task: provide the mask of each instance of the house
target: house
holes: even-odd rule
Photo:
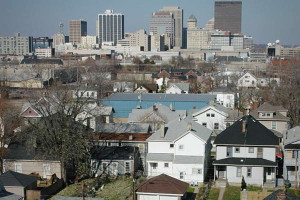
[[[224,130],[226,127],[225,123],[225,119],[228,117],[229,109],[224,107],[224,106],[217,104],[211,104],[207,106],[200,109],[194,109],[190,112],[191,116],[194,120],[196,122],[206,127],[211,130]]]
[[[126,123],[129,115],[132,111],[132,109],[142,109],[152,107],[156,103],[160,103],[166,106],[170,107],[172,104],[172,109],[177,110],[188,110],[194,107],[199,109],[207,105],[211,101],[215,100],[216,95],[204,94],[177,94],[145,93],[116,93],[102,99],[101,104],[105,106],[110,106],[114,108],[115,113],[113,113],[114,122],[121,122]]]
[[[148,143],[147,166],[147,175],[151,177],[159,175],[163,173],[186,182],[193,184],[197,184],[203,182],[207,172],[210,155],[211,145],[210,140],[212,131],[192,120],[186,119],[181,120],[174,120],[162,127],[147,139]]]
[[[257,86],[257,79],[252,73],[248,72],[247,72],[244,74],[238,79],[237,86],[238,89],[246,88],[250,89],[248,88],[256,88]]]
[[[2,185],[2,188],[0,190],[0,200],[23,200],[24,198],[22,196],[18,195],[5,191],[4,187]]]
[[[148,144],[146,139],[151,136],[151,132],[152,132],[151,128],[149,124],[124,124],[118,123],[116,124],[112,123],[107,124],[98,124],[96,129],[92,136],[94,144],[98,146],[121,146],[119,147],[125,146],[129,146],[136,147],[136,150],[138,150],[140,159],[138,163],[138,169],[145,171],[146,167],[146,156],[148,149]]]
[[[98,96],[98,89],[95,87],[81,87],[79,88],[73,89],[72,92],[73,99],[92,100],[97,100]]]
[[[166,70],[168,69],[163,69],[158,72],[152,74],[152,78],[153,82],[157,82],[158,79],[160,79],[164,77],[167,79],[171,80],[173,82],[190,82],[196,80],[197,80],[198,76],[201,76],[201,73],[193,69],[174,69]]]
[[[131,146],[112,146],[102,147],[96,146],[98,147],[94,147],[90,150],[91,154],[91,169],[95,175],[97,178],[97,176],[101,176],[102,174],[106,174],[114,176],[129,174],[132,174],[137,168],[139,160],[138,148]]]
[[[34,149],[30,149],[24,144],[17,142],[11,142],[8,146],[7,152],[4,157],[3,161],[3,165],[4,171],[12,171],[20,173],[27,174],[36,173],[40,175],[41,177],[46,178],[50,175],[55,174],[59,178],[61,178],[61,166],[60,162],[56,160],[51,158],[51,156],[46,157],[46,156],[37,150],[33,148]]]
[[[125,81],[121,82],[114,82],[113,88],[113,92],[133,92],[135,90],[136,86],[137,85],[133,82],[128,82]]]
[[[284,134],[283,141],[284,149],[283,147],[284,153],[284,159],[283,176],[285,180],[289,180],[294,187],[296,178],[297,177],[298,184],[300,180],[300,175],[299,170],[295,169],[296,165],[299,169],[300,163],[299,165],[300,151],[300,127],[298,126],[291,129],[290,129]]]
[[[0,181],[7,192],[9,192],[20,196],[26,199],[26,190],[30,189],[34,189],[37,188],[37,180],[38,178],[33,176],[27,175],[25,174],[12,171],[7,171],[1,175],[0,176]]]
[[[139,185],[137,187],[135,191],[136,197],[137,200],[146,200],[144,199],[151,200],[163,199],[174,200],[181,200],[185,198],[186,197],[186,193],[189,186],[189,184],[187,183],[172,177],[165,174],[161,174],[161,175],[151,178],[143,182]]]
[[[212,90],[209,94],[215,94],[216,96],[216,102],[219,104],[223,105],[224,107],[234,109],[235,107],[235,100],[236,100],[235,96],[235,92],[231,91],[230,88],[224,87],[220,87]]]
[[[158,90],[160,91],[161,90],[163,85],[166,86],[167,86],[167,85],[170,80],[169,78],[163,77],[162,78],[158,78],[155,82],[158,86]]]
[[[135,90],[134,93],[157,93],[158,91],[158,85],[156,84],[143,84],[139,85]]]
[[[153,105],[153,106],[146,109],[133,109],[131,113],[129,114],[128,119],[128,123],[146,123],[150,124],[153,131],[155,131],[159,128],[162,123],[166,124],[173,120],[180,118],[182,118],[182,119],[186,117],[186,111],[184,110],[173,110],[171,105],[171,107],[170,108],[162,104],[158,103],[157,103]]]
[[[275,186],[277,162],[276,161],[276,154],[279,143],[278,137],[271,131],[250,115],[246,115],[216,136],[214,143],[216,146],[216,159],[213,164],[215,177],[220,181],[224,181],[230,184],[236,183],[240,184],[243,176],[247,184],[259,185],[270,184]]]
[[[25,71],[21,71],[15,70],[12,72],[11,73],[8,69],[4,68],[5,71],[0,74],[0,86],[3,86],[13,88],[18,88],[35,89],[39,89],[44,87],[43,80],[38,73],[36,73]]]
[[[266,127],[274,132],[281,138],[283,133],[287,131],[289,126],[289,119],[287,115],[288,110],[286,109],[281,106],[274,106],[267,102],[265,102],[260,106],[256,109],[250,111],[250,114]]]
[[[189,85],[191,84],[187,83],[169,83],[169,85],[166,90],[166,93],[169,94],[188,94],[189,92]]]

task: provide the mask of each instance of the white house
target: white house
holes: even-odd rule
[[[166,89],[166,93],[169,94],[188,94],[189,92],[189,83],[170,83],[168,88]]]
[[[159,175],[163,173],[186,182],[197,184],[204,181],[204,178],[207,172],[211,146],[210,141],[212,131],[193,121],[188,119],[182,120],[175,120],[162,127],[148,138],[148,153],[146,158],[147,164],[147,173],[150,177]]]
[[[211,104],[213,105],[209,105],[199,110],[195,111],[192,115],[192,116],[195,121],[203,126],[204,126],[211,130],[223,130],[227,127],[226,126],[224,121],[228,116],[229,109],[228,109],[221,105],[215,104]]]
[[[235,107],[235,94],[232,90],[231,92],[227,87],[220,87],[222,88],[217,88],[208,93],[217,95],[216,98],[216,102],[219,104],[223,105],[224,107],[234,109]]]
[[[257,79],[254,75],[249,72],[246,72],[245,74],[241,76],[238,80],[237,86],[239,89],[242,88],[256,88],[257,86]]]
[[[160,91],[162,85],[165,84],[167,86],[169,80],[170,82],[170,79],[165,77],[165,78],[160,78],[156,80],[156,84],[158,85]],[[164,84],[164,79],[165,79],[165,83]]]
[[[246,115],[237,121],[218,135],[217,136],[214,142],[217,150],[216,155],[216,159],[214,163],[214,177],[221,181],[226,181],[230,184],[235,183],[241,184],[242,177],[244,177],[246,183],[252,185],[260,185],[262,186],[266,184],[275,186],[276,174],[276,169],[277,165],[276,160],[276,153],[279,143],[279,138],[271,131],[250,115]]]

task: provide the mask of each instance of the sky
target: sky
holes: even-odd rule
[[[104,13],[105,9],[112,9],[117,13],[122,13],[125,17],[125,32],[133,32],[143,28],[148,32],[149,23],[152,13],[165,6],[180,6],[184,11],[184,26],[186,26],[186,21],[192,13],[198,20],[198,26],[203,27],[207,21],[214,16],[214,0],[0,0],[0,36],[7,36],[11,35],[15,32],[19,32],[23,35],[38,37],[50,37],[54,34],[59,32],[59,24],[61,21],[64,25],[64,33],[68,36],[68,22],[71,20],[83,19],[87,21],[88,25],[88,35],[95,35],[97,14]],[[252,36],[255,44],[264,44],[278,40],[284,45],[300,45],[300,0],[242,0],[243,4],[242,9],[242,32],[246,35]]]

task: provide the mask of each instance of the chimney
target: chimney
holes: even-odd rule
[[[153,111],[156,111],[157,110],[156,105],[153,105]]]
[[[244,118],[242,121],[242,133],[245,133],[246,131],[246,120]]]
[[[187,131],[191,131],[192,129],[192,123],[188,123],[187,126]]]
[[[160,134],[160,137],[163,138],[165,137],[165,125],[166,124],[162,123],[161,128],[160,132],[161,130]]]
[[[283,190],[281,193],[280,191],[277,195],[277,200],[286,200],[286,194]]]

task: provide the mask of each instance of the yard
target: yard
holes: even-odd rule
[[[96,178],[91,179],[87,179],[83,181],[84,185],[85,195],[88,196],[93,196],[97,198],[103,198],[111,200],[128,199],[132,198],[132,179],[130,178],[124,177],[120,177],[114,180],[106,180],[106,183],[96,186],[100,188],[94,192],[92,188],[95,187],[96,180]],[[83,186],[82,182],[78,183],[77,183],[70,185],[63,190],[56,195],[58,196],[63,196],[78,197],[82,196],[82,190]],[[142,178],[138,180],[137,179],[136,184],[138,184],[145,179]]]
[[[226,187],[223,198],[223,200],[240,200],[240,194],[241,188],[236,186],[230,186]]]
[[[218,200],[219,193],[220,189],[218,188],[211,188],[208,195],[207,200]]]

